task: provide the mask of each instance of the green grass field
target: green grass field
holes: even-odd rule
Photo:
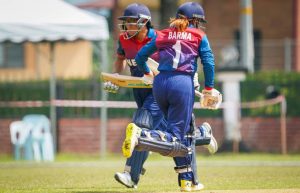
[[[55,163],[36,163],[21,161],[17,162],[6,156],[0,156],[0,193],[27,193],[31,192],[38,193],[98,193],[105,192],[109,193],[118,192],[178,192],[177,181],[177,176],[173,170],[174,164],[171,158],[160,156],[156,154],[151,154],[145,165],[146,175],[142,176],[137,190],[128,189],[119,184],[114,180],[113,176],[116,171],[122,171],[124,166],[125,160],[121,155],[114,155],[99,159],[97,155],[58,155]],[[223,192],[244,193],[248,192],[253,193],[300,193],[300,155],[287,155],[287,156],[268,154],[217,154],[213,156],[202,155],[197,157],[198,169],[198,173],[202,182],[206,186],[202,193],[219,193]]]

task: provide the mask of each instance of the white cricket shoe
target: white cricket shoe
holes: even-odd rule
[[[197,183],[199,184],[194,185],[196,184],[192,184],[191,191],[198,191],[204,189],[204,185],[201,183]]]
[[[187,192],[198,191],[204,189],[204,185],[200,183],[196,184],[196,185],[191,182],[193,181],[185,180],[181,180],[180,183],[181,184],[180,189],[181,192]]]
[[[212,154],[216,153],[218,149],[218,145],[217,142],[212,133],[212,129],[209,123],[205,122],[202,124],[202,128],[203,127],[205,128],[207,133],[208,133],[208,137],[209,135],[211,139],[209,144],[207,145],[204,146],[208,149],[208,150],[210,154]]]
[[[128,188],[135,188],[136,190],[137,186],[131,179],[131,177],[129,173],[125,171],[125,172],[122,173],[118,172],[115,173],[114,178],[120,183]]]

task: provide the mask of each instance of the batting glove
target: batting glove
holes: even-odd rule
[[[117,93],[119,88],[120,87],[115,84],[109,81],[108,82],[104,82],[104,84],[103,89],[108,92],[115,93]]]
[[[153,84],[154,75],[152,71],[150,69],[150,72],[146,74],[144,74],[144,76],[142,78],[145,84],[149,85]]]
[[[222,94],[217,90],[213,88],[214,89],[209,90],[207,89],[203,89],[202,91],[202,95],[203,95],[200,99],[200,104],[202,108],[209,109],[218,109],[220,105],[222,102]]]

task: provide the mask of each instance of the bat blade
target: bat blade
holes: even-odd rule
[[[102,71],[101,76],[103,81],[106,82],[110,81],[111,82],[119,86],[119,87],[134,88],[152,88],[152,85],[147,83],[142,77],[136,77],[123,75],[107,73],[103,72]]]

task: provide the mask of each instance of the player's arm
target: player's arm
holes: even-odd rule
[[[115,73],[119,73],[123,71],[125,69],[126,65],[124,61],[125,61],[125,52],[119,40],[118,42],[117,55],[116,59],[114,63],[114,67],[113,72]],[[103,87],[103,89],[107,91],[107,92],[116,93],[118,92],[119,88],[119,86],[115,84],[110,81],[105,81]]]
[[[114,68],[113,72],[116,73],[121,73],[123,70],[124,72],[125,66],[126,68],[125,57],[122,55],[117,54],[117,59],[116,59],[114,64]]]
[[[219,91],[218,91],[212,87],[214,87],[214,71],[215,67],[214,56],[210,47],[209,42],[206,35],[202,38],[202,40],[199,47],[199,54],[201,61],[203,65],[203,69],[205,80],[205,87],[202,91],[203,97],[201,97],[200,102],[201,106],[204,108],[213,109],[217,109],[220,105],[222,101],[222,96]]]
[[[114,68],[113,72],[116,73],[120,73],[124,70],[126,66],[125,59],[125,53],[124,49],[123,49],[121,44],[119,40],[118,42],[117,54],[116,59],[114,64]]]
[[[201,61],[201,62],[203,65],[203,69],[205,80],[205,88],[209,90],[211,90],[214,86],[214,69],[215,67],[214,56],[211,49],[206,35],[202,38],[201,44],[200,42],[199,50],[198,50]]]
[[[139,52],[137,54],[135,58],[135,60],[138,66],[146,75],[150,73],[151,73],[150,69],[147,64],[146,61],[147,61],[149,56],[153,54],[154,54],[157,49],[156,44],[156,37],[153,37],[151,41],[141,48]]]

